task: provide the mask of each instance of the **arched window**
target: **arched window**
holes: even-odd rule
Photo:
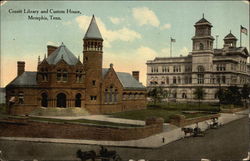
[[[114,96],[114,102],[117,102],[117,97],[118,93],[117,89],[115,89]]]
[[[105,89],[105,94],[104,92],[105,98],[105,103],[109,102],[108,101],[108,89]]]
[[[57,107],[66,107],[66,95],[64,93],[61,93],[57,94]]]
[[[18,104],[24,104],[24,92],[20,91],[19,93],[18,91]]]
[[[199,46],[199,50],[203,50],[204,48],[204,47],[203,43],[200,43]]]
[[[182,98],[185,99],[187,98],[187,94],[186,93],[182,93]]]
[[[41,96],[42,100],[41,98],[41,106],[44,107],[48,107],[48,95],[46,93],[42,93]]]
[[[173,80],[173,84],[176,84],[176,77],[174,75]]]
[[[75,97],[75,107],[81,107],[81,94],[79,93],[77,93]]]

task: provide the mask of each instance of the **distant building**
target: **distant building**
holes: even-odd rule
[[[192,53],[191,51],[188,56],[172,57],[157,57],[153,60],[147,60],[147,87],[150,88],[157,86],[162,86],[165,90],[169,91],[171,100],[180,101],[194,101],[194,92],[196,87],[203,87],[205,93],[204,101],[211,102],[215,102],[219,100],[216,94],[219,88],[234,85],[241,87],[245,84],[249,83],[250,69],[246,59],[250,56],[246,47],[237,47],[237,38],[230,32],[224,39],[224,47],[221,49],[214,49],[213,46],[214,38],[211,33],[212,24],[203,17],[202,19],[195,23],[195,35],[192,39],[193,43]]]
[[[109,113],[130,110],[141,109],[146,107],[146,89],[139,81],[139,71],[133,71],[133,77],[130,73],[116,72],[111,63],[109,68],[102,68],[103,58],[103,39],[93,16],[88,29],[83,39],[83,63],[62,43],[59,47],[53,46],[47,46],[47,58],[38,61],[37,72],[29,72],[25,71],[25,62],[18,62],[18,74],[16,78],[6,86],[7,101],[14,96],[16,101],[11,112],[14,114],[26,114],[39,107],[78,107],[87,109],[91,114]]]

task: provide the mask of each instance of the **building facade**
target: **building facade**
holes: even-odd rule
[[[173,57],[157,57],[153,60],[147,60],[147,87],[151,88],[156,86],[160,86],[167,90],[170,95],[171,100],[188,102],[189,101],[195,101],[194,90],[195,92],[196,87],[202,87],[205,92],[204,101],[209,102],[217,102],[218,98],[216,94],[219,88],[231,86],[235,85],[240,87],[249,82],[250,74],[249,66],[247,63],[247,59],[249,55],[247,48],[243,47],[237,47],[237,38],[230,32],[224,39],[224,45],[222,49],[217,49],[213,48],[214,38],[211,34],[212,23],[211,25],[204,17],[194,24],[195,34],[192,39],[193,44],[192,47],[192,51],[187,56]]]
[[[141,109],[146,107],[146,89],[139,81],[139,72],[134,70],[132,75],[128,73],[116,72],[112,63],[109,68],[103,68],[103,39],[93,16],[87,31],[83,39],[83,62],[78,58],[62,43],[59,47],[55,46],[47,46],[47,56],[42,61],[38,60],[37,72],[31,72],[25,71],[25,62],[17,61],[17,77],[6,86],[6,100],[9,105],[11,99],[14,103],[10,112],[13,114],[27,114],[39,107],[60,107],[64,108],[71,107],[75,107],[84,108],[93,114],[119,112],[129,110]]]

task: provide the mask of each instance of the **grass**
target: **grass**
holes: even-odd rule
[[[148,108],[158,108],[177,111],[202,111],[219,112],[220,110],[220,106],[218,105],[206,104],[202,104],[199,106],[198,104],[190,103],[174,103],[170,102],[172,103],[162,103],[154,104],[150,103],[148,104]]]
[[[118,113],[111,114],[112,117],[119,118],[129,119],[136,120],[145,120],[150,117],[162,117],[164,120],[164,122],[168,122],[170,121],[170,117],[176,114],[180,114],[185,116],[187,118],[191,118],[203,116],[209,115],[209,113],[182,113],[182,111],[178,110],[169,110],[162,108],[154,108],[156,109],[151,108],[147,108],[147,109],[131,111],[122,112]]]

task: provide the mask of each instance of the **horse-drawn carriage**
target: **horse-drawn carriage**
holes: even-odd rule
[[[95,151],[91,150],[92,151],[84,151],[84,152],[79,149],[76,154],[78,158],[82,159],[80,160],[83,161],[91,160],[94,161],[96,160],[101,161],[122,161],[121,157],[117,153],[116,151],[108,151],[106,147],[105,149],[102,145],[101,147],[101,150],[100,150],[98,155]]]
[[[184,131],[185,135],[186,138],[187,134],[189,134],[189,136],[195,136],[193,137],[201,136],[201,137],[205,136],[205,132],[200,129],[199,127],[192,128],[188,127],[190,128],[182,128],[182,131]]]

